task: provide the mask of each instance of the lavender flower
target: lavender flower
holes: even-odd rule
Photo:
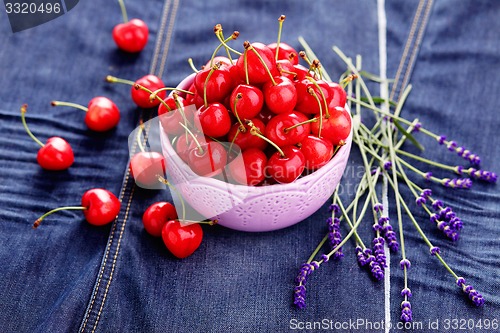
[[[313,271],[319,267],[319,263],[315,262],[310,263],[306,263],[302,264],[298,275],[295,280],[297,284],[294,290],[294,304],[300,309],[306,308],[305,296],[306,298],[306,289],[305,285],[308,277]]]
[[[414,132],[419,132],[421,127],[422,127],[422,124],[418,122],[414,125],[414,126],[412,130],[411,129],[412,134]]]
[[[470,152],[471,151],[467,149],[462,146],[458,147],[457,143],[454,141],[446,141],[446,136],[440,136],[436,138],[438,139],[437,140],[440,145],[446,144],[447,147],[449,151],[455,151],[458,155],[471,163],[475,165],[480,165],[481,160],[479,156]]]
[[[426,180],[430,180],[432,176],[432,172],[428,172],[423,175],[423,176]]]
[[[457,284],[475,305],[479,307],[483,305],[485,301],[482,295],[470,285],[466,285],[466,281],[463,277],[459,277],[457,280]]]
[[[392,162],[390,161],[386,161],[385,163],[384,161],[383,168],[386,170],[390,170],[392,167]]]
[[[322,253],[321,258],[323,261],[324,262],[328,262],[329,260],[329,256],[325,254],[323,254]]]
[[[460,231],[463,227],[463,221],[458,217],[456,215],[450,207],[444,207],[442,202],[439,200],[435,200],[432,204],[432,206],[437,213],[431,214],[430,217],[430,221],[437,224],[438,229],[442,231],[446,236],[454,241],[458,241]]]
[[[402,311],[401,320],[404,322],[411,322],[412,320],[412,314],[411,305],[409,301],[403,301],[401,304]]]
[[[498,176],[496,173],[484,170],[478,170],[474,168],[469,168],[469,169],[465,171],[471,178],[491,183],[496,183],[498,178]]]
[[[331,204],[328,209],[330,211],[328,212],[333,212],[333,214],[337,215],[340,211],[340,207],[336,204]]]
[[[383,212],[383,205],[380,203],[376,203],[373,207],[374,211],[378,213],[381,212],[379,213]]]
[[[411,296],[412,298],[412,294],[410,289],[408,288],[404,288],[401,292],[401,296],[410,298]]]
[[[384,251],[384,245],[385,241],[383,237],[377,237],[373,239],[373,252],[376,260],[380,266],[382,268],[388,267],[387,266],[386,261],[386,257]]]
[[[342,240],[342,236],[340,232],[340,219],[336,217],[332,218],[328,218],[327,220],[329,232],[328,235],[330,245],[332,249],[334,249],[340,244]],[[342,248],[339,248],[338,251],[333,254],[333,258],[335,259],[339,259],[343,257],[344,255],[342,251]]]
[[[443,145],[446,140],[446,136],[442,135],[443,136],[439,136],[437,139],[439,144],[442,145]]]
[[[452,188],[469,189],[471,188],[472,184],[472,183],[471,179],[467,178],[457,178],[453,179],[445,178],[441,180],[441,184],[446,187]]]
[[[434,246],[430,248],[430,251],[431,255],[441,254],[440,253],[440,248],[436,246]]]
[[[387,224],[383,227],[382,232],[383,236],[386,240],[389,248],[392,252],[397,252],[399,248],[399,244],[397,240],[396,234],[393,230],[392,226],[388,224]]]
[[[360,246],[356,246],[355,251],[357,259],[358,262],[360,266],[362,266],[366,265],[366,258],[361,247]]]
[[[405,258],[400,261],[400,266],[403,271],[406,267],[407,271],[411,266],[411,262],[407,259]]]
[[[377,280],[382,280],[384,277],[384,271],[383,271],[381,266],[376,260],[372,260],[369,265],[373,277]]]

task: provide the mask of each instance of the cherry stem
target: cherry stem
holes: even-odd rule
[[[300,50],[299,55],[302,59],[306,61],[306,62],[311,68],[312,64],[312,63],[307,56],[305,52],[306,51],[301,51]]]
[[[175,91],[172,95],[176,106],[178,111],[179,112],[180,112],[186,126],[191,125],[192,127],[192,125],[188,120],[185,114],[184,108],[179,101],[178,98],[179,97]]]
[[[290,130],[300,126],[308,123],[317,122],[318,120],[318,118],[314,117],[316,118],[312,118],[306,121],[301,122],[293,125],[289,127],[284,129],[284,133],[286,133]]]
[[[356,74],[351,74],[345,78],[341,81],[340,80],[341,87],[345,89],[346,86],[354,80],[358,78],[358,75]]]
[[[222,30],[222,26],[219,24],[217,24],[214,28],[214,32],[219,40],[221,44],[223,44],[226,49],[240,56],[244,53],[242,53],[234,49],[227,45],[220,33]],[[229,38],[233,39],[232,38],[234,34]]]
[[[319,98],[315,92],[311,87],[309,87],[308,92],[310,94],[315,98],[318,104],[320,112],[320,117],[319,121],[320,121],[318,132],[318,138],[321,138],[321,133],[323,122],[322,124],[323,116],[323,111],[322,107],[321,102],[319,99]]]
[[[118,0],[122,13],[122,15],[124,23],[127,23],[128,21],[128,17],[125,5],[123,0]]]
[[[279,25],[277,41],[276,52],[275,56],[275,60],[278,61],[278,56],[280,43],[282,30],[283,23],[286,17],[285,15],[281,15],[278,19]]]
[[[293,72],[283,69],[282,65],[279,63],[276,64],[277,68],[281,75],[283,75],[283,73],[293,75],[295,80],[296,76],[297,78],[297,73]]]
[[[271,140],[266,137],[260,133],[259,129],[250,121],[247,122],[247,123],[250,127],[250,133],[264,140],[270,144],[274,147],[275,147],[281,156],[281,157],[285,157],[285,155],[282,149],[275,143]]]
[[[51,104],[53,106],[66,106],[71,107],[82,110],[86,112],[88,111],[88,108],[83,106],[79,104],[69,102],[57,101],[52,101]]]
[[[28,135],[38,144],[42,147],[46,146],[39,140],[39,139],[34,136],[28,127],[26,122],[25,115],[26,111],[27,113],[27,109],[28,105],[27,104],[23,104],[21,107],[20,112],[21,110],[21,119],[24,127]]]
[[[223,41],[217,47],[214,51],[211,58],[210,63],[210,68],[211,66],[212,68],[214,59],[220,48],[224,46],[228,57],[232,65],[233,62],[229,49],[227,48],[225,43],[235,39],[239,36],[239,32],[235,31],[231,36],[226,39],[225,40],[221,29],[218,33],[218,39]]]
[[[139,130],[138,128],[136,138],[138,146],[141,152],[145,153],[145,149],[142,143],[141,136],[143,132],[144,128],[144,124],[141,118],[139,125]]]
[[[204,151],[200,143],[196,137],[189,128],[180,122],[179,123],[186,131],[192,138],[195,142],[197,146],[198,150],[200,154],[204,154]]]
[[[314,85],[318,90],[323,99],[323,103],[325,108],[325,118],[327,119],[330,117],[328,109],[328,106],[325,95],[324,95],[323,91],[315,79],[309,76],[306,76],[307,79],[314,84]]]
[[[178,88],[166,87],[155,90],[151,93],[150,97],[150,101],[155,100],[153,99],[157,98],[157,94],[163,91],[175,91],[182,92],[186,94],[194,95],[194,93],[190,91]]]
[[[228,150],[230,154],[232,152],[232,148],[237,137],[241,131],[239,130],[237,131],[236,132],[232,140],[231,141],[230,145]]]
[[[158,176],[158,180],[169,187],[171,189],[176,193],[181,203],[182,207],[182,221],[185,221],[186,215],[186,210],[184,201],[180,193],[175,186],[172,185],[168,180],[163,177],[159,175]]]
[[[139,84],[134,83],[133,85],[134,89],[138,90],[142,90],[149,93],[151,95],[149,96],[154,95],[155,98],[162,104],[167,108],[167,110],[171,111],[171,109],[165,101],[160,97],[155,94],[154,93],[154,92],[147,88]]]
[[[193,62],[193,59],[192,58],[188,58],[188,63],[192,69],[195,73],[197,73],[201,70],[198,70],[195,66]]]
[[[239,131],[244,132],[242,133],[246,132],[246,130],[243,123],[240,118],[237,111],[237,104],[239,100],[243,97],[241,93],[238,93],[233,104],[234,114],[237,120],[240,125],[239,127]]]
[[[133,81],[119,78],[109,75],[107,75],[105,79],[107,82],[112,83],[120,83],[129,85],[134,86],[135,84],[135,82]]]
[[[246,49],[245,48],[244,55],[244,62],[245,74],[246,84],[248,85],[250,84],[249,79],[248,67],[247,54],[248,53]]]
[[[269,76],[273,84],[273,86],[275,86],[277,85],[270,71],[270,70],[264,61],[262,57],[254,47],[247,41],[244,44],[245,49],[251,49],[256,55],[262,64]]]
[[[89,209],[87,207],[79,206],[65,206],[67,207],[62,207],[56,208],[46,213],[40,217],[35,221],[33,225],[33,229],[36,229],[46,217],[56,212],[64,210],[85,210]]]
[[[220,68],[221,63],[219,62],[211,67],[211,69],[205,80],[204,85],[203,93],[204,105],[206,107],[208,107],[207,96],[206,92],[207,90],[207,85],[210,78],[214,72],[216,70]]]

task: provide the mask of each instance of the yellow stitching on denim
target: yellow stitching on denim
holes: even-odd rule
[[[150,73],[153,74],[156,70],[157,62],[159,53],[161,49],[163,38],[164,31],[167,23],[167,19],[171,0],[167,0],[167,3],[164,5],[160,27],[157,37],[152,63],[150,69]]]
[[[179,0],[175,0],[172,9],[168,27],[167,34],[165,40],[165,44],[162,56],[162,59],[158,73],[158,77],[162,77],[164,69],[166,61],[168,55],[169,47],[171,43],[171,39],[176,16],[178,9],[179,4]]]

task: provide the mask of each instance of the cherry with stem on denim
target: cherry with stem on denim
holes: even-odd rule
[[[120,49],[126,52],[135,53],[142,51],[147,44],[148,41],[149,31],[148,27],[145,22],[139,19],[133,19],[129,21],[123,0],[118,0],[121,9],[124,22],[116,25],[113,29],[112,34],[113,39],[118,47]]]

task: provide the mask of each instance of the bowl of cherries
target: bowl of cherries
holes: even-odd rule
[[[163,153],[166,159],[168,179],[185,201],[204,218],[215,220],[221,225],[237,230],[257,232],[281,229],[299,222],[313,214],[329,199],[336,188],[346,167],[352,140],[352,121],[346,105],[346,93],[340,84],[322,79],[320,65],[317,60],[310,61],[303,53],[282,42],[270,44],[243,42],[244,52],[238,52],[227,45],[228,40],[220,37],[220,47],[226,47],[228,51],[237,53],[238,59],[213,55],[206,65],[184,79],[158,108]],[[299,58],[305,59],[309,67],[299,64]]]

